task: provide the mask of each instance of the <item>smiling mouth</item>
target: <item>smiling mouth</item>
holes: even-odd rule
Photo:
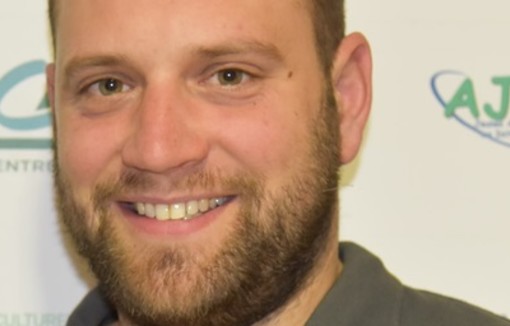
[[[122,204],[131,211],[141,217],[144,217],[161,221],[170,221],[189,220],[198,217],[215,209],[224,206],[235,198],[229,195],[228,197],[222,197],[206,199],[192,200],[184,202],[170,204],[162,203],[145,203],[143,202],[127,203]]]

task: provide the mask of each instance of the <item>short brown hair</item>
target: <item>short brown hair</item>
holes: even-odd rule
[[[306,0],[309,1],[316,42],[316,48],[325,73],[329,73],[333,61],[333,57],[345,33],[344,4],[344,0]],[[58,9],[57,6],[57,0],[48,0],[48,12],[53,42],[55,47],[56,23]]]
[[[344,0],[308,0],[311,8],[312,21],[314,28],[316,47],[321,64],[327,77],[332,65],[334,56],[339,45],[345,34]]]
[[[57,14],[56,1],[54,0],[48,0],[48,14],[51,32],[52,38],[53,46],[55,49],[56,37],[56,12]]]

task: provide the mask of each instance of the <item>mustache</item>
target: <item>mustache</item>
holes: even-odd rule
[[[179,177],[173,176],[168,177],[135,170],[124,170],[120,175],[118,180],[116,183],[120,189],[125,190],[145,191],[154,189],[167,192],[184,189],[188,190],[192,190],[196,188],[204,188],[208,189],[215,188],[220,180],[227,177],[223,176],[219,170],[211,171],[199,171]]]
[[[177,191],[182,191],[191,192],[198,189],[203,190],[219,190],[225,192],[230,192],[242,195],[248,194],[252,196],[262,193],[263,176],[250,176],[239,174],[231,174],[227,175],[218,169],[197,171],[183,176],[168,176],[156,175],[142,171],[130,169],[126,169],[119,173],[119,177],[111,177],[105,181],[98,183],[95,187],[92,200],[96,208],[100,209],[104,209],[113,198],[128,194],[148,192],[154,192],[169,193]]]

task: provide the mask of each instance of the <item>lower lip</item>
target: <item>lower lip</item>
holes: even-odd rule
[[[152,218],[142,217],[129,210],[121,207],[122,213],[131,226],[133,226],[136,231],[140,231],[151,236],[174,236],[172,237],[188,236],[197,233],[206,228],[216,220],[232,203],[232,201],[230,201],[223,205],[191,219],[189,220],[174,220],[162,221]]]

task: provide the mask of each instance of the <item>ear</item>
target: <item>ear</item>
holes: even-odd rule
[[[55,162],[57,157],[56,144],[56,137],[57,133],[56,128],[57,122],[56,124],[55,99],[55,64],[51,63],[46,66],[46,89],[51,111],[52,117],[52,123],[53,141],[55,160]]]
[[[54,110],[55,98],[55,64],[51,63],[46,66],[46,81],[47,93],[51,109]]]
[[[368,118],[371,105],[372,93],[372,61],[370,48],[368,43],[364,36],[358,33],[354,33],[345,37],[342,41],[335,56],[332,71],[332,81],[340,119],[340,144],[341,146],[340,161],[344,164],[348,163],[355,158],[361,144],[364,128]]]

